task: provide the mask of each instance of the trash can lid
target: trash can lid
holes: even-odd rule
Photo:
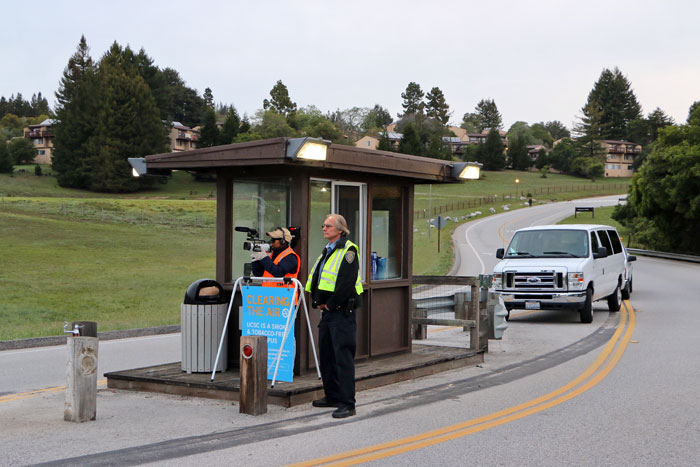
[[[222,286],[217,281],[210,279],[201,279],[192,283],[188,288],[185,295],[184,304],[220,304],[228,302],[228,298]]]

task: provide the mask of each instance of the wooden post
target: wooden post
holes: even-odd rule
[[[68,358],[66,370],[67,383],[65,392],[64,421],[80,422],[96,420],[97,365],[98,359],[98,337],[88,337],[72,336],[67,339]]]
[[[467,318],[475,321],[475,326],[470,329],[470,350],[480,351],[479,341],[480,331],[479,306],[479,299],[480,289],[478,285],[471,285],[471,296],[470,305],[468,311],[469,317]]]
[[[240,357],[240,408],[239,412],[251,415],[261,415],[267,413],[267,336],[241,336],[240,341],[241,346]],[[246,349],[250,351],[250,355],[248,358]],[[250,349],[245,348],[250,345]]]

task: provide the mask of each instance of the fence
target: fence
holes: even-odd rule
[[[414,339],[426,339],[428,325],[460,326],[469,331],[469,349],[476,351],[486,351],[488,347],[489,327],[489,317],[485,298],[481,292],[487,288],[489,284],[482,284],[482,278],[489,283],[490,276],[473,277],[457,276],[413,276],[413,284],[420,286],[413,289],[412,306],[412,323],[414,327]]]
[[[557,186],[549,186],[523,189],[514,193],[508,193],[499,195],[484,197],[472,198],[446,204],[435,206],[428,213],[428,209],[418,210],[414,211],[414,218],[419,219],[426,219],[442,213],[456,210],[473,208],[484,205],[496,203],[499,199],[503,201],[515,199],[531,194],[534,197],[559,193],[567,193],[581,191],[616,191],[620,189],[627,189],[629,185],[625,183],[614,183],[612,184],[584,184]]]

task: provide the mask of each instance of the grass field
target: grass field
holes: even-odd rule
[[[119,196],[60,188],[52,176],[35,177],[32,166],[27,166],[13,177],[0,173],[0,320],[0,340],[63,334],[63,321],[97,320],[100,331],[145,327],[179,323],[179,307],[187,286],[194,280],[215,275],[215,184],[196,181],[186,172],[175,172],[169,184],[144,192]],[[477,211],[483,212],[476,219],[489,215],[489,207],[500,213],[507,203],[512,210],[523,207],[524,200],[515,197],[514,178],[519,178],[518,194],[532,193],[538,202],[626,192],[613,186],[627,181],[606,179],[595,182],[558,175],[543,179],[535,172],[486,172],[484,180],[457,185],[416,186],[415,209],[420,212],[430,206],[444,216],[461,217]],[[433,229],[428,240],[428,215],[414,219],[414,274],[442,275],[448,272],[453,262],[451,235],[460,222],[449,222],[441,233],[441,252],[437,254],[437,231]],[[459,207],[459,203],[491,196],[489,203],[469,208]],[[596,221],[603,223],[603,210],[596,210]],[[44,173],[50,173],[50,167],[42,167]]]
[[[642,247],[634,243],[634,239],[630,237],[630,233],[629,229],[621,225],[619,222],[612,218],[612,214],[614,210],[614,206],[608,207],[600,207],[595,209],[595,218],[589,213],[579,213],[577,217],[571,216],[559,222],[559,224],[596,224],[609,225],[615,227],[622,238],[624,245],[629,248],[638,248]],[[627,242],[631,239],[630,243]]]

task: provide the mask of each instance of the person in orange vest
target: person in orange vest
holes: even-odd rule
[[[252,261],[251,268],[252,275],[256,277],[273,277],[280,278],[284,277],[297,278],[301,263],[300,258],[290,245],[292,238],[291,232],[287,228],[281,227],[275,229],[265,234],[271,238],[269,242],[271,250],[269,253],[265,252],[252,252],[251,257]],[[284,286],[283,282],[263,282],[262,286]]]

